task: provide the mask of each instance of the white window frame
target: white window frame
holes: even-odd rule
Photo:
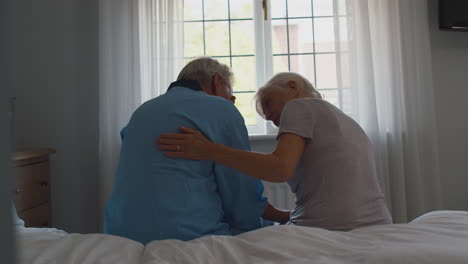
[[[253,8],[254,12],[253,16],[255,28],[255,51],[256,71],[257,79],[256,77],[257,88],[265,84],[273,75],[273,59],[272,40],[271,15],[271,9],[267,7],[265,11],[265,6],[270,6],[270,0],[253,0],[254,4]],[[257,124],[254,126],[247,126],[249,136],[257,136],[272,135],[277,135],[278,129],[271,121],[267,121],[257,114]],[[267,17],[265,19],[265,12]]]
[[[270,0],[253,0],[253,14],[255,43],[255,50],[254,54],[256,66],[256,88],[260,87],[265,84],[268,79],[272,77],[274,72],[273,67],[272,29],[271,8],[268,8],[271,4]],[[256,125],[246,125],[250,137],[254,139],[257,138],[274,138],[278,131],[278,128],[270,121],[264,120],[258,113],[256,116]],[[338,88],[338,96],[339,104],[342,108],[342,92],[340,88]],[[336,12],[335,2],[334,4],[334,12]],[[339,74],[339,67],[337,67],[337,74]],[[337,26],[334,20],[335,27]]]

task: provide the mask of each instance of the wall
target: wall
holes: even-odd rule
[[[17,149],[25,149],[50,147],[56,149],[57,153],[52,158],[52,188],[53,226],[72,232],[98,232],[97,192],[98,126],[98,0],[53,0],[31,1],[17,0],[14,41],[16,42],[15,58],[16,106],[16,127],[15,140]]]
[[[4,39],[1,39],[0,44],[0,255],[1,263],[14,263],[15,250],[15,246],[12,227],[11,204],[11,191],[12,182],[10,156],[10,130],[9,107],[9,99],[11,96],[13,88],[9,78],[8,66],[11,61],[10,52],[12,46],[8,39],[10,18],[7,12],[11,10],[13,1],[0,1],[0,37],[8,36]]]
[[[429,0],[429,14],[432,51],[433,76],[435,92],[435,101],[439,139],[440,162],[444,204],[444,209],[464,210],[468,210],[468,120],[466,107],[468,95],[468,32],[450,32],[438,30],[438,19],[437,0]]]
[[[13,225],[11,211],[12,213],[11,202],[12,178],[10,158],[10,136],[8,112],[9,107],[8,99],[10,94],[8,90],[3,88],[5,84],[4,82],[5,78],[4,73],[5,68],[2,64],[0,67],[0,78],[2,89],[0,89],[0,168],[0,255],[1,263],[13,263],[14,253],[13,232],[12,227]],[[4,62],[2,54],[0,56],[0,64]],[[0,51],[3,52],[4,48],[0,44]],[[0,30],[2,34],[4,30]]]

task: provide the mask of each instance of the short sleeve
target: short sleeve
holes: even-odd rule
[[[281,116],[278,137],[284,133],[290,133],[295,134],[304,138],[311,139],[313,138],[314,130],[316,119],[315,114],[308,99],[295,99],[288,102],[284,107]]]

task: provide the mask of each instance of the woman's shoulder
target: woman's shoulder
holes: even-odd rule
[[[327,108],[333,105],[326,101],[322,99],[318,98],[309,97],[307,98],[299,98],[290,100],[285,106],[285,109],[295,109],[304,111],[309,109],[312,110],[316,110],[320,108]]]
[[[286,105],[283,111],[290,114],[288,115],[298,115],[307,116],[316,120],[334,120],[342,116],[346,116],[346,114],[341,110],[333,104],[323,99],[317,98],[310,97],[306,98],[301,98],[290,100]]]
[[[322,111],[318,110],[322,107],[320,105],[322,104],[321,99],[311,98],[297,98],[288,101],[285,105],[281,114],[282,118],[285,117],[289,117],[295,120],[303,120],[307,119],[308,120],[312,119],[315,120]]]

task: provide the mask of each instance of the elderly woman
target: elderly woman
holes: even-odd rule
[[[182,134],[162,134],[158,140],[159,147],[168,157],[201,160],[210,160],[238,170],[252,177],[271,182],[288,182],[296,198],[296,206],[291,212],[290,223],[307,226],[344,231],[366,226],[381,224],[390,224],[392,220],[377,180],[375,164],[371,144],[366,134],[356,122],[333,105],[323,100],[307,79],[295,73],[279,73],[258,90],[257,97],[257,108],[269,120],[279,127],[276,150],[270,154],[264,154],[237,150],[209,141],[198,131],[185,127],[181,127]]]

